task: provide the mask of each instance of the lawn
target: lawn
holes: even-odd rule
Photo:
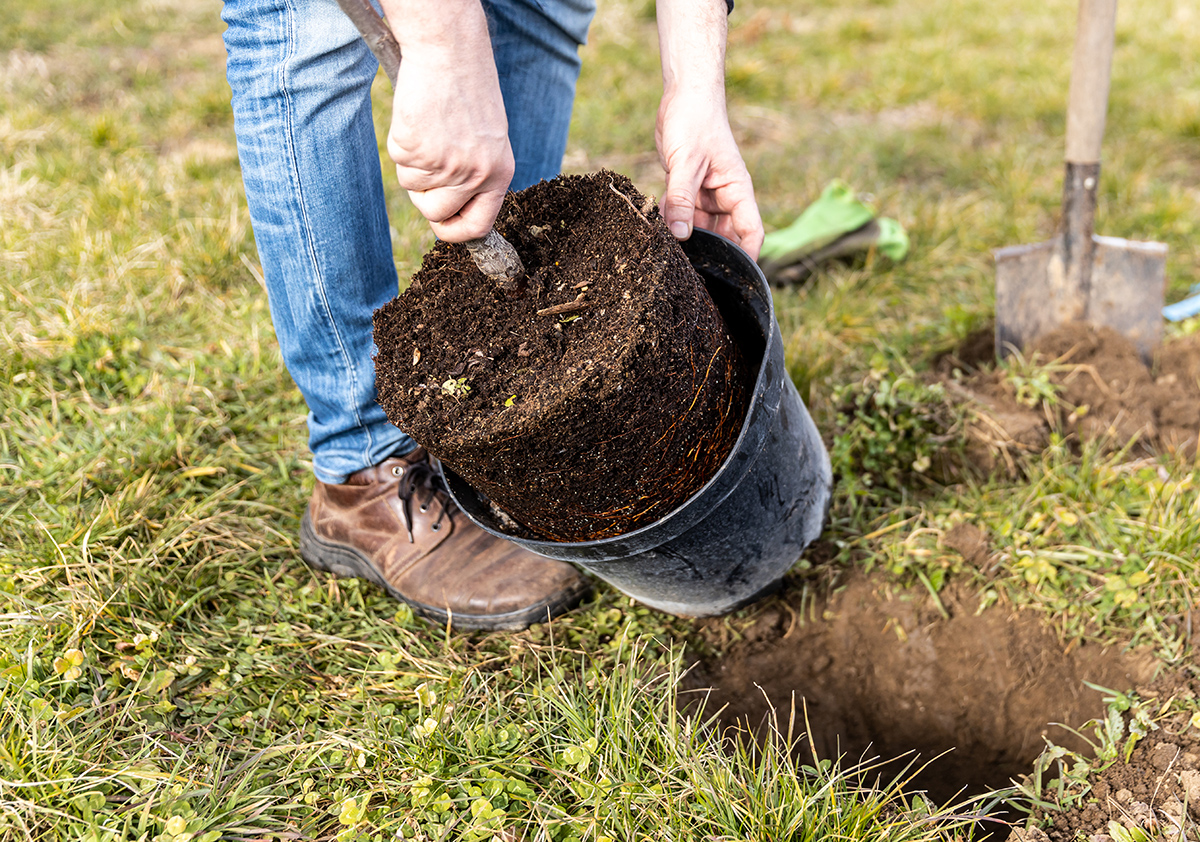
[[[805,723],[782,708],[754,740],[718,730],[713,714],[675,702],[694,660],[716,663],[783,607],[861,580],[884,599],[925,600],[943,615],[1035,618],[1057,646],[1137,650],[1170,670],[1194,663],[1194,624],[1200,621],[1200,477],[1189,449],[1156,453],[1079,442],[1056,428],[1047,445],[1005,470],[982,471],[961,460],[971,415],[932,375],[938,357],[989,326],[993,314],[993,248],[1049,238],[1057,217],[1074,5],[1066,0],[740,2],[732,18],[727,73],[730,110],[769,230],[786,225],[836,177],[907,226],[913,249],[899,265],[871,253],[775,295],[790,371],[834,456],[837,486],[825,536],[789,575],[788,594],[719,621],[695,622],[652,612],[605,586],[578,612],[519,634],[462,633],[429,626],[367,584],[315,575],[299,560],[297,526],[312,485],[302,400],[280,362],[237,167],[218,6],[166,0],[7,0],[0,9],[0,810],[2,840],[430,839],[498,840],[923,840],[949,834],[970,810],[921,798],[902,771],[871,772],[872,760],[793,750]],[[1097,231],[1168,244],[1168,302],[1200,280],[1200,11],[1188,0],[1131,0],[1120,7]],[[591,31],[566,163],[569,172],[618,169],[651,194],[663,189],[652,141],[658,73],[651,2],[606,1]],[[384,169],[399,276],[411,277],[433,237]],[[1061,397],[1045,359],[1008,361],[995,375],[1050,416]],[[1120,695],[1108,707],[1140,723],[1197,709],[1194,697],[1145,706]],[[949,537],[966,524],[987,538],[981,555]],[[1026,783],[1048,805],[1082,795]],[[375,90],[381,139],[390,88],[381,76]],[[1200,332],[1196,319],[1167,327],[1171,341]],[[1099,758],[1127,737],[1107,731]]]

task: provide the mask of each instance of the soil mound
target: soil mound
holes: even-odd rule
[[[722,654],[702,659],[689,676],[687,688],[708,696],[707,711],[723,707],[721,722],[761,728],[773,707],[784,721],[793,704],[797,713],[796,733],[804,730],[803,715],[819,758],[902,758],[882,769],[885,780],[922,768],[906,789],[927,791],[938,804],[1000,788],[1030,772],[1047,739],[1081,753],[1089,747],[1067,729],[1105,714],[1101,694],[1083,682],[1125,689],[1149,678],[1152,661],[1090,644],[1065,647],[1036,615],[996,607],[979,612],[978,596],[969,588],[946,588],[939,607],[925,590],[892,590],[863,576],[855,576],[841,589],[814,595],[808,588],[794,588],[763,605],[735,643],[726,622],[709,622],[703,635]]]
[[[749,370],[703,283],[660,217],[655,204],[621,175],[604,171],[586,176],[563,176],[507,196],[495,226],[519,252],[528,273],[525,289],[509,295],[481,275],[463,246],[440,242],[426,256],[407,291],[375,314],[377,389],[388,418],[485,495],[529,534],[550,540],[579,541],[611,537],[652,522],[684,502],[718,470],[739,434],[750,393]]]
[[[1031,378],[1007,376],[1003,370],[981,367],[965,379],[953,379],[954,368],[973,369],[991,356],[979,354],[981,344],[975,336],[969,337],[957,352],[940,361],[938,368],[948,389],[980,410],[968,430],[968,458],[988,474],[1001,466],[1013,470],[1018,455],[1038,452],[1048,444],[1051,431],[1063,431],[1070,440],[1098,442],[1111,449],[1129,447],[1136,456],[1170,452],[1194,456],[1200,427],[1200,334],[1163,344],[1150,368],[1143,363],[1131,341],[1109,328],[1072,323],[1041,337],[1026,353],[1026,358],[1037,365]],[[1057,402],[1046,402],[1041,399],[1047,388],[1056,392]]]

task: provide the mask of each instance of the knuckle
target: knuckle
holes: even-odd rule
[[[413,204],[428,221],[440,223],[454,214],[454,209],[450,207],[450,203],[438,190],[416,194],[409,194]]]

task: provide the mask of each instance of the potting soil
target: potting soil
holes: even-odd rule
[[[750,394],[749,369],[707,291],[659,215],[655,202],[639,193],[625,176],[604,171],[586,176],[563,176],[507,196],[495,226],[519,252],[528,273],[523,289],[507,294],[479,272],[463,246],[440,242],[426,256],[407,291],[375,314],[378,399],[391,420],[498,505],[514,533],[564,542],[612,537],[654,521],[683,503],[718,470],[739,433]]]

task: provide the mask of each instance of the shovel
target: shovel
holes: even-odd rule
[[[367,45],[380,63],[394,87],[401,59],[400,48],[392,32],[368,0],[338,0],[339,6],[356,26]],[[525,274],[524,266],[512,245],[492,228],[484,237],[463,242],[475,263],[482,273],[505,290],[516,290]]]
[[[1066,124],[1066,159],[1061,233],[1049,242],[996,249],[996,352],[1000,357],[1025,347],[1042,335],[1066,323],[1081,322],[1111,327],[1132,341],[1147,364],[1161,339],[1165,281],[1166,244],[1095,236],[1093,230],[1114,41],[1116,0],[1080,0]]]

